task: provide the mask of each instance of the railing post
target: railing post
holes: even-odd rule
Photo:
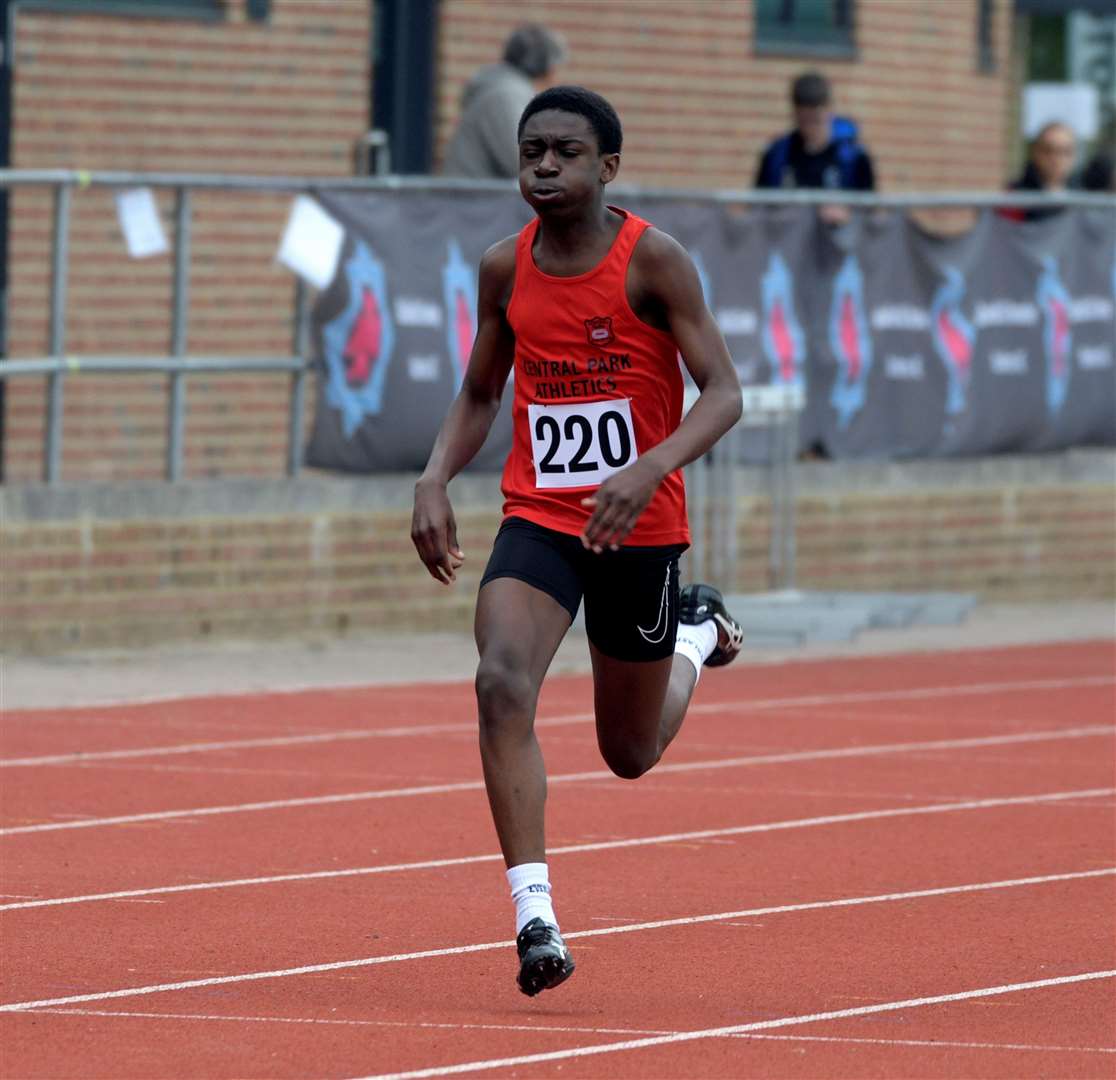
[[[72,195],[72,186],[62,182],[55,187],[53,207],[49,355],[59,360],[63,357],[65,346],[69,235]],[[59,369],[48,377],[45,417],[43,474],[46,484],[56,484],[60,476],[63,419],[64,375]]]
[[[799,430],[799,411],[791,407],[786,414],[786,450],[784,488],[784,513],[785,517],[784,532],[785,545],[784,550],[783,583],[785,589],[792,590],[796,588],[796,561],[797,551],[796,532],[797,528],[796,511],[797,488],[796,481],[796,462],[798,454]]]
[[[781,579],[782,536],[782,515],[780,501],[781,491],[777,476],[781,454],[780,431],[778,423],[769,420],[765,426],[767,450],[766,476],[769,501],[769,530],[768,569],[767,576],[769,589],[778,590]]]
[[[188,323],[191,223],[190,189],[179,186],[176,190],[175,213],[175,239],[171,340],[170,353],[173,358],[185,357]],[[168,426],[166,468],[166,480],[173,482],[181,481],[183,452],[185,405],[185,374],[176,370],[169,377]]]
[[[301,469],[303,452],[303,420],[305,400],[306,369],[303,367],[292,373],[290,389],[288,441],[287,474],[292,477],[297,476]],[[303,280],[296,276],[294,305],[295,311],[292,345],[293,355],[301,359],[305,365],[309,349],[308,342],[309,328],[308,292]]]

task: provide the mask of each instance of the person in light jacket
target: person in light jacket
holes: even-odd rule
[[[448,147],[444,167],[445,175],[482,179],[517,177],[519,172],[518,122],[526,106],[538,92],[557,82],[557,69],[566,57],[566,47],[562,38],[539,24],[525,24],[513,32],[505,42],[502,62],[480,69],[464,88],[458,125]]]

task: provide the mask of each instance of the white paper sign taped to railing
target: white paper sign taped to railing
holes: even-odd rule
[[[118,219],[129,254],[132,258],[143,258],[166,253],[169,248],[152,190],[148,188],[137,188],[117,191],[115,196]]]
[[[325,289],[333,279],[344,239],[344,228],[320,206],[316,200],[304,195],[300,195],[295,198],[277,256],[279,262],[319,289]]]

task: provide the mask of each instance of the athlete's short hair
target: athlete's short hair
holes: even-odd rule
[[[596,135],[600,154],[620,153],[622,144],[622,129],[620,119],[611,104],[600,95],[581,86],[561,85],[546,89],[534,97],[526,107],[519,121],[516,137],[521,139],[526,122],[537,113],[552,109],[584,116]]]
[[[559,35],[536,23],[527,23],[514,30],[505,43],[503,56],[504,62],[517,69],[529,78],[534,79],[544,75],[565,59],[567,53],[564,39]]]
[[[823,75],[815,71],[810,71],[802,74],[795,79],[791,88],[791,96],[792,104],[796,107],[815,107],[828,105],[831,101],[831,91],[829,82]]]

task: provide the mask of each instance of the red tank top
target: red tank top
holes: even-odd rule
[[[607,478],[668,437],[680,423],[684,390],[674,337],[639,320],[627,300],[626,277],[632,253],[648,222],[612,207],[625,218],[607,256],[591,271],[568,278],[542,274],[531,255],[539,224],[537,217],[520,232],[517,244],[515,282],[506,315],[515,337],[513,423],[513,445],[503,473],[504,515],[520,517],[559,532],[579,535],[591,512],[580,501]],[[690,542],[681,470],[666,476],[624,544],[650,546]]]

